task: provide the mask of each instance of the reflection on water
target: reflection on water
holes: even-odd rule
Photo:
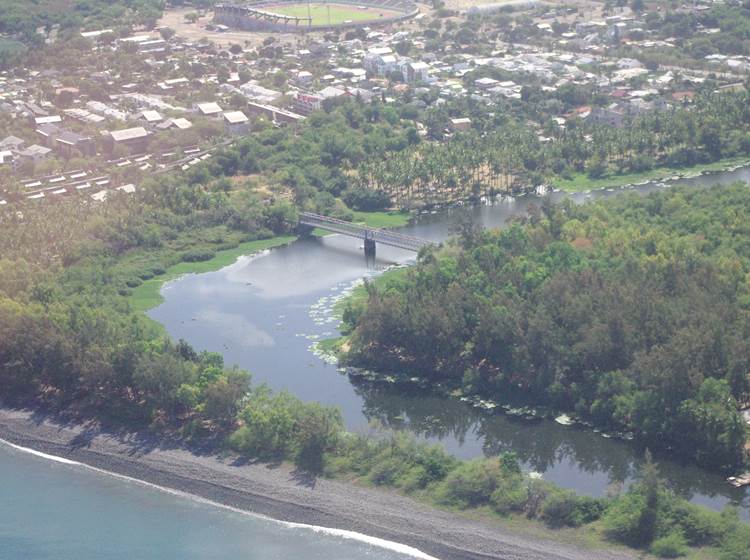
[[[587,429],[563,426],[549,421],[532,422],[479,410],[459,401],[435,396],[421,397],[400,391],[396,394],[393,390],[382,385],[358,384],[357,390],[364,402],[364,413],[369,419],[394,429],[406,428],[428,441],[440,441],[452,453],[461,458],[496,455],[504,451],[514,451],[527,470],[543,473],[545,479],[589,495],[604,495],[610,487],[632,482],[642,462],[642,450],[634,444],[605,438]],[[745,518],[750,519],[750,498],[745,491],[731,487],[720,477],[698,468],[681,465],[657,456],[661,473],[675,491],[684,497],[717,509],[730,502],[742,506]]]
[[[527,468],[543,473],[546,479],[589,495],[603,495],[611,484],[630,481],[643,453],[631,444],[602,437],[592,432],[559,426],[552,422],[524,423],[496,414],[481,413],[465,404],[445,398],[389,391],[379,387],[355,385],[333,365],[323,362],[309,351],[314,341],[333,335],[337,324],[331,313],[335,300],[361,278],[374,275],[392,265],[409,263],[416,257],[411,252],[380,245],[375,259],[366,260],[359,240],[336,235],[322,238],[304,239],[258,256],[241,258],[236,264],[217,272],[187,276],[164,287],[165,302],[149,314],[164,325],[174,339],[184,338],[198,349],[222,352],[228,364],[236,364],[253,372],[255,383],[264,382],[276,390],[287,390],[302,398],[340,407],[349,429],[366,429],[370,420],[378,420],[387,426],[408,428],[424,439],[441,442],[451,452],[464,459],[511,449],[517,453]],[[537,196],[502,199],[493,205],[456,209],[438,214],[423,215],[402,232],[438,242],[446,239],[466,215],[486,227],[501,227],[514,215],[524,214],[530,205],[541,203]],[[744,514],[750,517],[750,499],[744,491],[731,488],[719,476],[661,460],[661,470],[678,492],[717,509],[728,503],[742,503]],[[719,182],[750,181],[749,168],[709,178],[701,177],[681,182],[698,187]],[[613,196],[622,191],[609,190],[571,196],[577,202]],[[664,187],[649,185],[628,190],[642,195]],[[565,195],[555,192],[551,197],[557,201]]]

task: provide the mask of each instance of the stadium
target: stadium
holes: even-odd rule
[[[253,0],[242,3],[225,3],[217,4],[214,9],[214,22],[231,28],[252,31],[300,32],[378,25],[404,20],[415,16],[419,12],[416,4],[410,0],[331,0],[323,2],[306,2],[298,0]]]

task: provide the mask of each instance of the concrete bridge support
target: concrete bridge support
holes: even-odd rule
[[[376,243],[374,239],[366,238],[364,241],[364,251],[366,256],[375,256],[376,252]]]

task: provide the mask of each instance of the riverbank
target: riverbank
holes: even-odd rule
[[[557,178],[551,181],[552,187],[573,194],[597,189],[621,187],[627,185],[642,184],[646,182],[653,182],[669,180],[675,178],[688,178],[706,174],[719,173],[750,165],[750,161],[745,155],[740,157],[730,158],[707,164],[699,164],[694,166],[677,168],[661,167],[638,173],[611,175],[599,178],[590,178],[584,173],[575,173],[570,179]]]
[[[279,236],[271,238],[256,240],[241,243],[233,248],[217,252],[215,256],[209,260],[194,262],[180,262],[167,268],[163,273],[147,280],[133,289],[127,300],[135,311],[145,312],[161,304],[163,299],[160,293],[161,288],[164,284],[185,274],[210,272],[219,270],[235,262],[239,257],[252,254],[257,252],[286,244],[294,240],[295,236]]]
[[[93,425],[62,425],[27,411],[0,409],[0,438],[17,445],[167,488],[183,492],[224,505],[283,521],[352,531],[408,545],[442,560],[474,560],[493,558],[527,560],[546,559],[615,560],[635,557],[623,551],[596,549],[554,541],[498,523],[476,520],[434,509],[394,493],[366,488],[350,483],[311,477],[288,466],[238,461],[235,457],[221,457],[186,450],[177,444],[160,441],[148,434],[108,433]]]
[[[164,301],[160,293],[162,286],[166,283],[186,274],[211,272],[219,270],[234,263],[239,257],[251,255],[258,252],[288,244],[297,237],[289,235],[249,241],[241,243],[233,248],[219,251],[210,259],[204,261],[190,262],[180,262],[169,267],[163,273],[144,281],[132,290],[128,298],[128,302],[135,311],[145,312],[158,306]],[[353,222],[376,228],[391,228],[402,227],[408,224],[411,219],[411,214],[404,212],[387,212],[354,212]],[[318,235],[329,235],[330,232],[316,230]]]

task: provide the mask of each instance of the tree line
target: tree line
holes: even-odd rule
[[[731,93],[707,93],[699,96],[691,107],[677,107],[622,117],[622,126],[618,127],[570,118],[563,129],[551,123],[544,128],[529,126],[526,120],[503,114],[487,119],[468,132],[457,133],[446,142],[423,142],[388,158],[367,158],[358,167],[355,184],[358,189],[382,194],[402,209],[453,203],[461,200],[520,190],[581,173],[595,179],[611,174],[638,173],[662,166],[677,168],[714,162],[724,158],[750,154],[750,93],[743,91]]]
[[[642,198],[636,195],[580,206],[567,202],[557,206],[548,203],[501,231],[479,232],[467,227],[457,242],[439,250],[425,250],[415,268],[379,289],[371,284],[366,305],[351,305],[344,316],[353,332],[347,362],[402,376],[419,375],[431,385],[439,383],[462,395],[477,395],[502,402],[520,401],[571,412],[603,429],[633,433],[638,442],[716,469],[737,470],[746,460],[747,431],[738,407],[750,399],[749,293],[750,252],[746,243],[750,196],[746,184],[708,189],[676,189]]]

